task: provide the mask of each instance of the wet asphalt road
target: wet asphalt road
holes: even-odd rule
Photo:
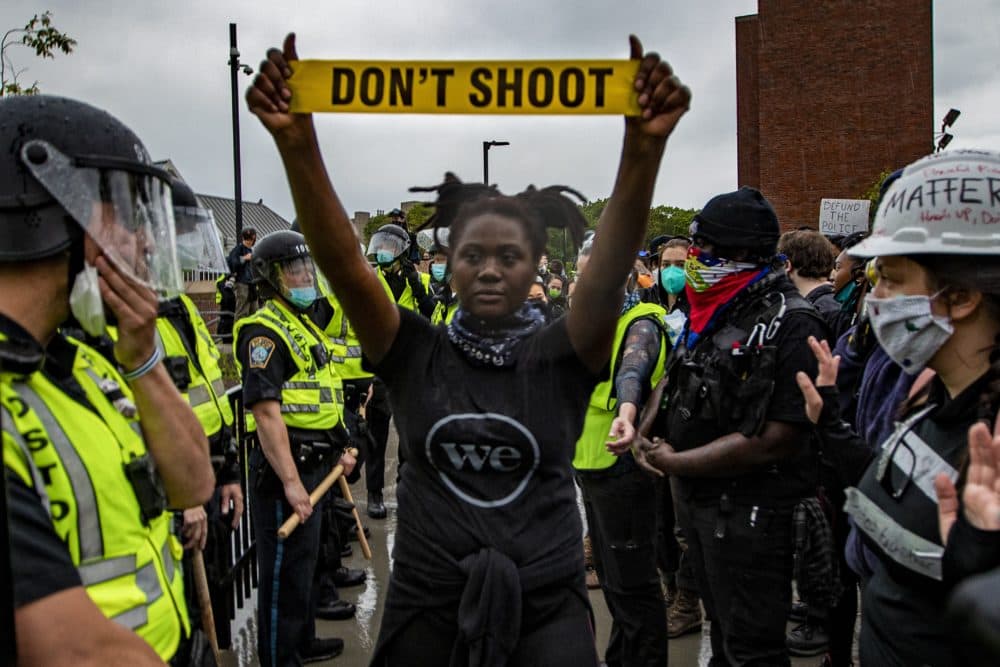
[[[356,618],[343,621],[317,621],[317,635],[321,637],[339,637],[345,640],[345,651],[335,659],[314,664],[335,667],[367,667],[376,640],[389,573],[389,555],[392,549],[396,526],[395,484],[397,463],[397,442],[395,430],[391,428],[386,465],[385,502],[389,512],[386,520],[371,520],[365,512],[367,493],[364,483],[364,475],[351,489],[364,523],[370,528],[373,558],[370,562],[365,560],[357,543],[352,541],[353,555],[343,563],[347,566],[367,570],[368,576],[365,585],[340,591],[341,597],[357,604]],[[699,633],[670,640],[670,664],[674,667],[691,667],[699,665],[698,655],[702,637]],[[599,655],[603,656],[610,632],[611,620],[600,590],[589,592],[596,619]],[[806,658],[793,658],[792,667],[811,667],[820,664],[821,656]]]

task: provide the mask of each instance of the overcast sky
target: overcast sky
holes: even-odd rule
[[[51,8],[56,26],[79,41],[74,54],[43,62],[21,47],[10,52],[26,85],[37,79],[43,92],[79,98],[110,111],[138,133],[155,159],[171,158],[197,193],[233,196],[228,23],[238,23],[241,60],[256,68],[268,46],[279,45],[286,32],[296,31],[300,57],[330,59],[458,59],[627,58],[627,34],[636,32],[648,49],[658,50],[693,91],[692,109],[671,138],[655,196],[655,203],[698,208],[713,194],[736,188],[735,16],[756,13],[757,0],[507,0],[498,3],[467,0],[298,0],[293,3],[259,2],[49,0],[45,2],[5,0],[0,4],[0,28],[20,27],[34,14]],[[508,140],[512,145],[490,151],[490,180],[509,193],[528,185],[569,184],[594,200],[609,195],[620,146],[623,123],[619,117],[328,115],[318,117],[318,131],[332,177],[348,211],[389,209],[412,197],[408,186],[437,184],[447,169],[470,181],[482,178],[482,140]],[[1000,147],[1000,0],[937,0],[934,4],[935,119],[954,106],[962,110],[951,147]],[[251,77],[239,76],[244,200],[262,201],[289,220],[295,215],[279,160],[270,138],[241,101]],[[851,48],[850,35],[838,35],[830,48]]]

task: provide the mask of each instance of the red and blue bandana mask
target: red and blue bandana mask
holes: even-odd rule
[[[741,291],[767,274],[770,270],[768,266],[762,267],[758,264],[747,262],[739,262],[713,256],[699,248],[691,246],[685,265],[686,284],[685,291],[690,308],[688,326],[689,338],[688,343],[689,347],[705,331],[719,310]]]

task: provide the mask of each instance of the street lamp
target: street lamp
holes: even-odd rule
[[[485,185],[489,186],[489,180],[488,175],[489,171],[488,160],[489,149],[494,146],[507,146],[511,143],[507,141],[482,141],[483,149],[483,181]]]
[[[237,46],[237,32],[235,23],[229,23],[230,43],[230,53],[229,66],[231,70],[231,92],[233,143],[234,175],[234,197],[236,228],[235,244],[239,245],[243,226],[240,145],[238,103],[238,93],[237,74],[241,71],[246,75],[251,75],[254,71],[249,65],[241,64],[239,60],[240,55]]]
[[[953,125],[960,115],[961,111],[952,107],[944,117],[940,132],[935,135],[939,138],[936,147],[936,151],[944,150],[954,137],[945,130]]]

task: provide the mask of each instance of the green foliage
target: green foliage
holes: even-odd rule
[[[880,190],[885,180],[892,174],[892,170],[885,168],[881,172],[869,186],[858,198],[870,200],[871,204],[869,211],[869,215],[870,221],[874,220],[877,207]]]
[[[19,75],[24,72],[25,68],[19,70],[15,68],[8,52],[11,47],[24,46],[33,49],[37,57],[54,59],[56,53],[70,54],[77,44],[76,40],[58,30],[52,23],[52,11],[46,11],[40,15],[34,15],[24,27],[7,30],[0,41],[0,95],[33,95],[39,92],[38,81],[26,87],[17,82]]]

